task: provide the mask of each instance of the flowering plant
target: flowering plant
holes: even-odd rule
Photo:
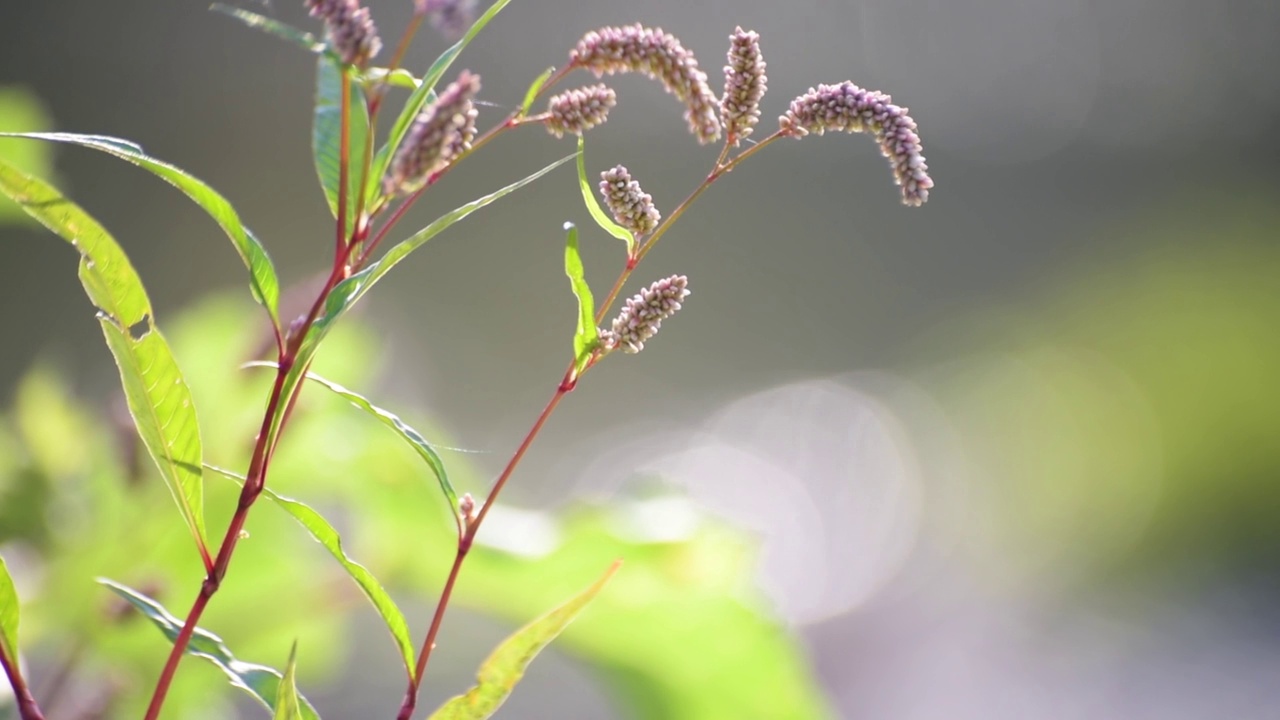
[[[386,66],[373,65],[383,47],[370,12],[355,0],[304,0],[307,8],[324,26],[324,40],[243,9],[221,9],[243,21],[300,45],[319,57],[313,146],[317,174],[334,218],[333,257],[327,277],[305,311],[293,319],[281,318],[280,285],[266,249],[227,201],[200,180],[120,139],[63,133],[10,135],[90,147],[138,165],[177,187],[207,212],[227,234],[249,270],[251,292],[266,312],[272,336],[270,358],[250,364],[269,367],[273,375],[244,475],[209,464],[203,451],[193,394],[157,324],[141,281],[121,248],[102,226],[49,184],[0,160],[0,190],[81,253],[80,276],[117,364],[135,430],[180,510],[202,565],[203,580],[185,617],[174,616],[147,593],[107,580],[101,582],[165,633],[172,645],[149,695],[145,718],[158,719],[185,654],[207,659],[281,718],[317,718],[317,711],[296,689],[294,652],[282,672],[237,661],[220,639],[199,624],[228,578],[251,511],[264,495],[287,512],[332,554],[384,620],[402,656],[407,680],[396,718],[410,719],[460,573],[496,500],[552,413],[589,371],[619,350],[628,355],[641,352],[690,295],[685,275],[658,279],[626,299],[611,320],[605,320],[637,268],[681,216],[712,184],[775,141],[831,131],[873,134],[907,205],[922,205],[932,186],[913,119],[887,95],[846,83],[818,86],[793,100],[773,133],[753,143],[767,82],[759,35],[737,28],[731,35],[722,93],[718,99],[693,54],[668,32],[639,25],[603,28],[583,35],[562,67],[538,76],[516,109],[481,133],[477,128],[481,77],[464,69],[438,92],[439,84],[463,49],[510,1],[500,0],[472,22],[469,3],[416,0],[413,16]],[[576,227],[566,223],[565,269],[579,308],[568,365],[545,406],[482,499],[457,491],[438,448],[401,419],[363,397],[312,372],[317,351],[347,312],[394,266],[438,233],[574,159],[585,204],[600,228],[625,243],[618,277],[598,303],[587,281]],[[423,641],[414,649],[403,613],[371,572],[345,555],[333,525],[316,510],[267,488],[274,461],[308,379],[379,419],[424,460],[449,510],[456,548]],[[538,113],[533,105],[579,69],[597,77],[634,72],[656,80],[683,105],[688,130],[701,145],[723,142],[710,171],[681,204],[665,216],[622,164],[601,173],[599,183],[589,181],[583,154],[585,133],[608,120],[618,101],[615,91],[602,82],[555,92]],[[558,137],[577,136],[577,152],[448,213],[391,247],[385,247],[410,207],[461,163],[496,137],[533,124]],[[616,562],[591,586],[515,633],[484,664],[477,687],[442,706],[432,718],[483,718],[497,710],[529,663],[602,589],[618,568]],[[7,568],[0,577],[0,656],[24,720],[44,717],[17,659],[18,598]],[[225,475],[241,485],[220,543],[209,543],[205,521],[204,478]],[[460,39],[420,77],[400,65],[423,20]],[[377,122],[393,90],[403,87],[411,92],[383,144],[376,143]]]

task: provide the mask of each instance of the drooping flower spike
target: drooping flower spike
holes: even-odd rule
[[[661,218],[661,214],[654,205],[651,195],[643,192],[639,183],[633,180],[626,167],[619,165],[602,173],[599,188],[604,201],[617,223],[638,236],[647,234],[656,228]]]
[[[618,348],[629,354],[635,354],[643,350],[645,342],[652,338],[660,328],[662,321],[670,317],[682,307],[682,301],[689,295],[686,276],[676,275],[653,283],[649,287],[627,300],[619,315],[614,319],[609,329],[600,329],[599,334],[606,353]]]
[[[469,149],[475,136],[475,120],[478,115],[472,100],[480,90],[480,77],[465,70],[434,101],[420,112],[392,159],[384,184],[385,192],[397,194],[406,194],[416,189],[433,173],[441,169],[463,152]]]
[[[668,92],[676,96],[686,107],[684,116],[692,133],[703,145],[719,139],[721,132],[716,99],[708,84],[706,73],[701,70],[694,55],[682,46],[678,39],[660,29],[653,29],[636,24],[623,27],[606,27],[586,34],[570,54],[571,64],[591,71],[598,77],[608,74],[635,72],[660,81]]]
[[[551,97],[548,106],[548,117],[544,124],[549,132],[560,138],[566,133],[580,135],[587,130],[604,123],[610,109],[616,105],[616,93],[603,83],[592,86],[570,90]]]
[[[778,118],[781,131],[795,138],[803,137],[811,132],[821,134],[828,130],[853,133],[870,132],[876,137],[882,154],[890,161],[896,183],[901,187],[903,203],[917,207],[926,202],[933,182],[929,175],[916,125],[906,109],[893,104],[889,95],[880,92],[865,90],[847,81],[836,85],[820,85],[793,100],[787,113]]]

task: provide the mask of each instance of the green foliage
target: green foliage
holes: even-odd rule
[[[13,581],[4,558],[0,555],[0,651],[16,668],[18,656],[18,636],[20,603]]]
[[[0,131],[14,133],[47,131],[53,123],[47,109],[33,93],[21,87],[0,87]],[[0,156],[15,167],[32,175],[56,182],[52,159],[52,149],[44,144],[24,142],[18,139],[0,138]],[[0,225],[31,222],[31,218],[7,197],[0,197]]]
[[[451,699],[430,716],[431,720],[484,720],[493,715],[509,696],[534,658],[571,623],[600,592],[617,571],[620,563],[615,562],[603,576],[592,585],[567,601],[521,628],[502,642],[482,664],[477,676],[477,685],[464,694]]]
[[[196,627],[186,653],[207,660],[224,673],[232,685],[246,692],[269,709],[277,708],[280,701],[282,685],[292,681],[292,676],[287,679],[278,671],[266,666],[243,662],[235,658],[219,636]],[[137,591],[105,578],[99,578],[98,582],[106,586],[139,611],[159,629],[171,642],[177,638],[184,624],[157,602]],[[319,716],[306,699],[297,697],[296,688],[292,688],[295,704],[300,706],[298,713],[303,720],[319,720]],[[289,668],[293,669],[294,659],[291,653]]]
[[[106,341],[118,365],[128,405],[141,437],[179,507],[202,553],[206,547],[203,504],[202,457],[199,429],[190,393],[165,338],[156,329],[149,299],[135,270],[117,242],[91,217],[45,182],[25,175],[0,160],[0,189],[46,227],[72,244],[81,253],[80,278],[89,298],[101,311],[99,319]]]
[[[337,55],[327,51],[327,45],[311,33],[305,32],[274,19],[253,12],[219,3],[215,3],[210,6],[210,10],[239,20],[247,26],[285,40],[311,53],[326,54],[336,60]]]
[[[343,568],[366,596],[386,625],[401,654],[410,678],[415,674],[414,650],[408,627],[402,612],[380,583],[368,569],[348,556],[342,546],[342,538],[329,522],[315,510],[304,503],[281,495],[268,488],[264,488],[263,493],[299,523],[316,541],[322,545]],[[244,477],[220,468],[210,467],[210,469],[243,485]]]
[[[312,137],[313,158],[322,188],[332,213],[337,216],[340,187],[342,100],[342,83],[346,72],[340,62],[328,57],[319,57],[317,61],[316,95]],[[348,110],[349,133],[349,168],[348,188],[355,188],[359,180],[359,171],[363,166],[369,132],[369,115],[364,102],[352,102]],[[348,236],[355,221],[354,212],[360,194],[350,190],[347,195],[346,232]],[[354,80],[348,80],[351,98],[359,98],[363,92]]]
[[[580,255],[577,228],[571,223],[565,223],[567,234],[565,253],[565,270],[578,304],[577,322],[573,340],[573,348],[575,360],[575,372],[581,373],[599,342],[598,330],[595,323],[595,308],[593,296],[585,278],[585,269]]]
[[[229,202],[206,184],[176,167],[147,156],[137,145],[115,138],[67,133],[0,133],[0,137],[24,138],[74,144],[105,152],[143,168],[176,187],[208,213],[230,238],[250,273],[252,290],[255,298],[266,308],[274,324],[279,326],[278,311],[279,282],[273,265],[261,244],[241,222],[238,215]]]
[[[600,227],[613,236],[624,241],[627,247],[628,256],[633,256],[635,251],[635,238],[631,232],[614,221],[601,206],[595,194],[593,187],[586,174],[585,163],[585,151],[584,138],[579,136],[578,143],[577,170],[580,189],[587,209],[591,216]]]
[[[296,686],[296,667],[297,643],[295,642],[291,648],[286,668],[276,700],[273,716],[273,720],[304,720],[305,716]]]
[[[533,81],[527,90],[521,105],[520,116],[527,116],[534,102],[543,89],[546,83],[555,71],[555,67],[549,67]],[[579,153],[581,154],[582,149],[580,144]]]

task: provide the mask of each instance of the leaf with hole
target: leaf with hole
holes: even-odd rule
[[[579,136],[578,141],[577,168],[579,183],[584,202],[590,215],[600,227],[610,234],[626,243],[629,258],[634,255],[635,245],[635,238],[631,232],[614,221],[601,206],[586,175],[585,164],[584,137]]]
[[[376,153],[366,189],[366,196],[371,205],[380,191],[382,181],[392,156],[403,140],[413,122],[424,107],[435,99],[434,87],[461,52],[511,0],[498,0],[471,26],[464,36],[435,60],[408,99],[393,125],[387,141]]]
[[[141,281],[119,244],[98,222],[53,187],[0,161],[0,189],[40,223],[72,244],[81,255],[79,277],[92,303],[100,309],[99,319],[107,343],[118,365],[127,403],[140,436],[175,499],[206,563],[209,561],[203,515],[202,450],[196,413],[189,389],[166,340],[155,326],[152,308]]]
[[[185,654],[201,658],[211,663],[226,675],[231,685],[246,692],[270,711],[275,708],[282,689],[283,674],[270,667],[237,660],[220,637],[201,628],[195,627]],[[183,626],[183,622],[150,597],[128,587],[105,578],[96,580],[128,602],[149,620],[172,642],[177,638]],[[321,720],[312,705],[303,697],[299,696],[299,716],[304,720]]]
[[[322,57],[317,60],[317,83],[312,138],[313,159],[321,186],[332,214],[337,215],[341,176],[341,160],[342,84],[345,73],[341,65],[330,58]],[[345,237],[349,237],[355,221],[354,214],[358,193],[354,191],[360,181],[360,172],[363,167],[369,130],[368,112],[359,84],[353,80],[347,80],[350,88],[348,154],[348,187]]]
[[[452,698],[430,716],[430,720],[483,720],[492,716],[509,696],[533,659],[573,621],[600,592],[620,567],[620,562],[615,562],[602,577],[588,588],[561,605],[526,625],[502,642],[482,664],[477,676],[478,683],[465,694]]]
[[[599,343],[598,329],[595,323],[595,308],[593,296],[585,277],[585,269],[580,256],[577,227],[570,223],[564,223],[567,234],[565,253],[565,270],[578,303],[578,316],[573,342],[575,362],[575,372],[581,373]]]
[[[233,206],[222,196],[206,184],[179,168],[146,155],[139,146],[124,140],[103,136],[66,133],[0,133],[0,136],[26,138],[73,144],[105,152],[143,168],[182,191],[214,220],[231,240],[250,274],[252,294],[267,310],[275,327],[279,327],[278,311],[279,283],[274,266],[262,245],[242,223]]]

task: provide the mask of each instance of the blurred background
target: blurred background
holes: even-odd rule
[[[540,660],[499,717],[560,718],[1280,718],[1280,5],[1270,0],[513,1],[455,64],[484,78],[481,127],[503,117],[587,29],[636,21],[662,26],[697,54],[718,92],[728,35],[736,24],[760,32],[769,80],[759,136],[810,85],[845,80],[892,94],[918,122],[936,188],[923,209],[905,208],[870,137],[832,135],[776,144],[721,181],[674,227],[629,291],[672,273],[688,274],[693,296],[646,350],[593,371],[553,418],[505,495],[510,514],[494,516],[487,554],[463,575],[459,611],[450,615],[424,708],[466,687],[477,663],[506,632],[583,587],[617,555],[628,562],[610,593]],[[205,2],[59,0],[0,9],[0,130],[43,128],[127,137],[227,195],[275,258],[283,283],[301,287],[327,266],[332,224],[309,157],[314,58],[208,10]],[[176,513],[150,536],[113,506],[84,504],[149,491],[122,484],[110,430],[118,379],[62,242],[28,223],[0,226],[0,529],[25,605],[24,638],[37,679],[67,665],[76,629],[58,620],[78,612],[86,629],[106,595],[91,578],[106,574],[137,586],[154,576],[180,614],[200,580]],[[475,453],[453,454],[465,489],[484,489],[561,378],[573,327],[559,228],[566,219],[584,229],[585,265],[602,294],[623,262],[618,242],[593,229],[567,167],[463,222],[411,258],[365,304],[356,327],[321,358],[331,376]],[[249,303],[243,268],[216,225],[159,180],[95,152],[0,140],[0,155],[52,175],[132,256],[197,395],[210,460],[242,468],[261,381],[237,371],[263,331]],[[361,558],[401,597],[420,638],[450,552],[447,541],[412,546],[413,533],[439,531],[425,488],[421,516],[390,519],[399,494],[347,500],[351,484],[423,473],[393,441],[330,398],[317,397],[282,463],[281,484],[294,496],[325,501],[348,522]],[[327,717],[390,716],[403,686],[392,647],[349,588],[333,591],[335,611],[271,635],[315,603],[286,580],[302,570],[282,550],[237,558],[224,600],[259,608],[261,626],[211,612],[209,625],[252,660],[282,666],[290,637],[302,636],[302,687]],[[588,172],[624,164],[667,213],[694,188],[717,150],[685,134],[679,103],[639,76],[613,78],[620,99],[608,124],[588,135]],[[427,195],[406,228],[527,174],[574,149],[534,128],[500,138]],[[112,685],[106,651],[73,663],[71,687],[115,688],[125,709],[159,668],[164,645],[154,631],[87,630],[120,653],[137,653],[139,686]],[[409,0],[369,0],[390,46],[409,16]],[[332,563],[281,519],[281,542],[308,554],[307,584]],[[238,5],[316,31],[298,2]],[[448,43],[427,30],[405,64],[420,73]],[[626,585],[682,552],[667,585]],[[119,511],[112,529],[88,535],[75,519]],[[189,699],[218,677],[187,663]],[[255,537],[275,537],[262,509],[249,526]],[[180,717],[223,717],[192,699]],[[747,703],[754,686],[771,689],[776,704]]]

